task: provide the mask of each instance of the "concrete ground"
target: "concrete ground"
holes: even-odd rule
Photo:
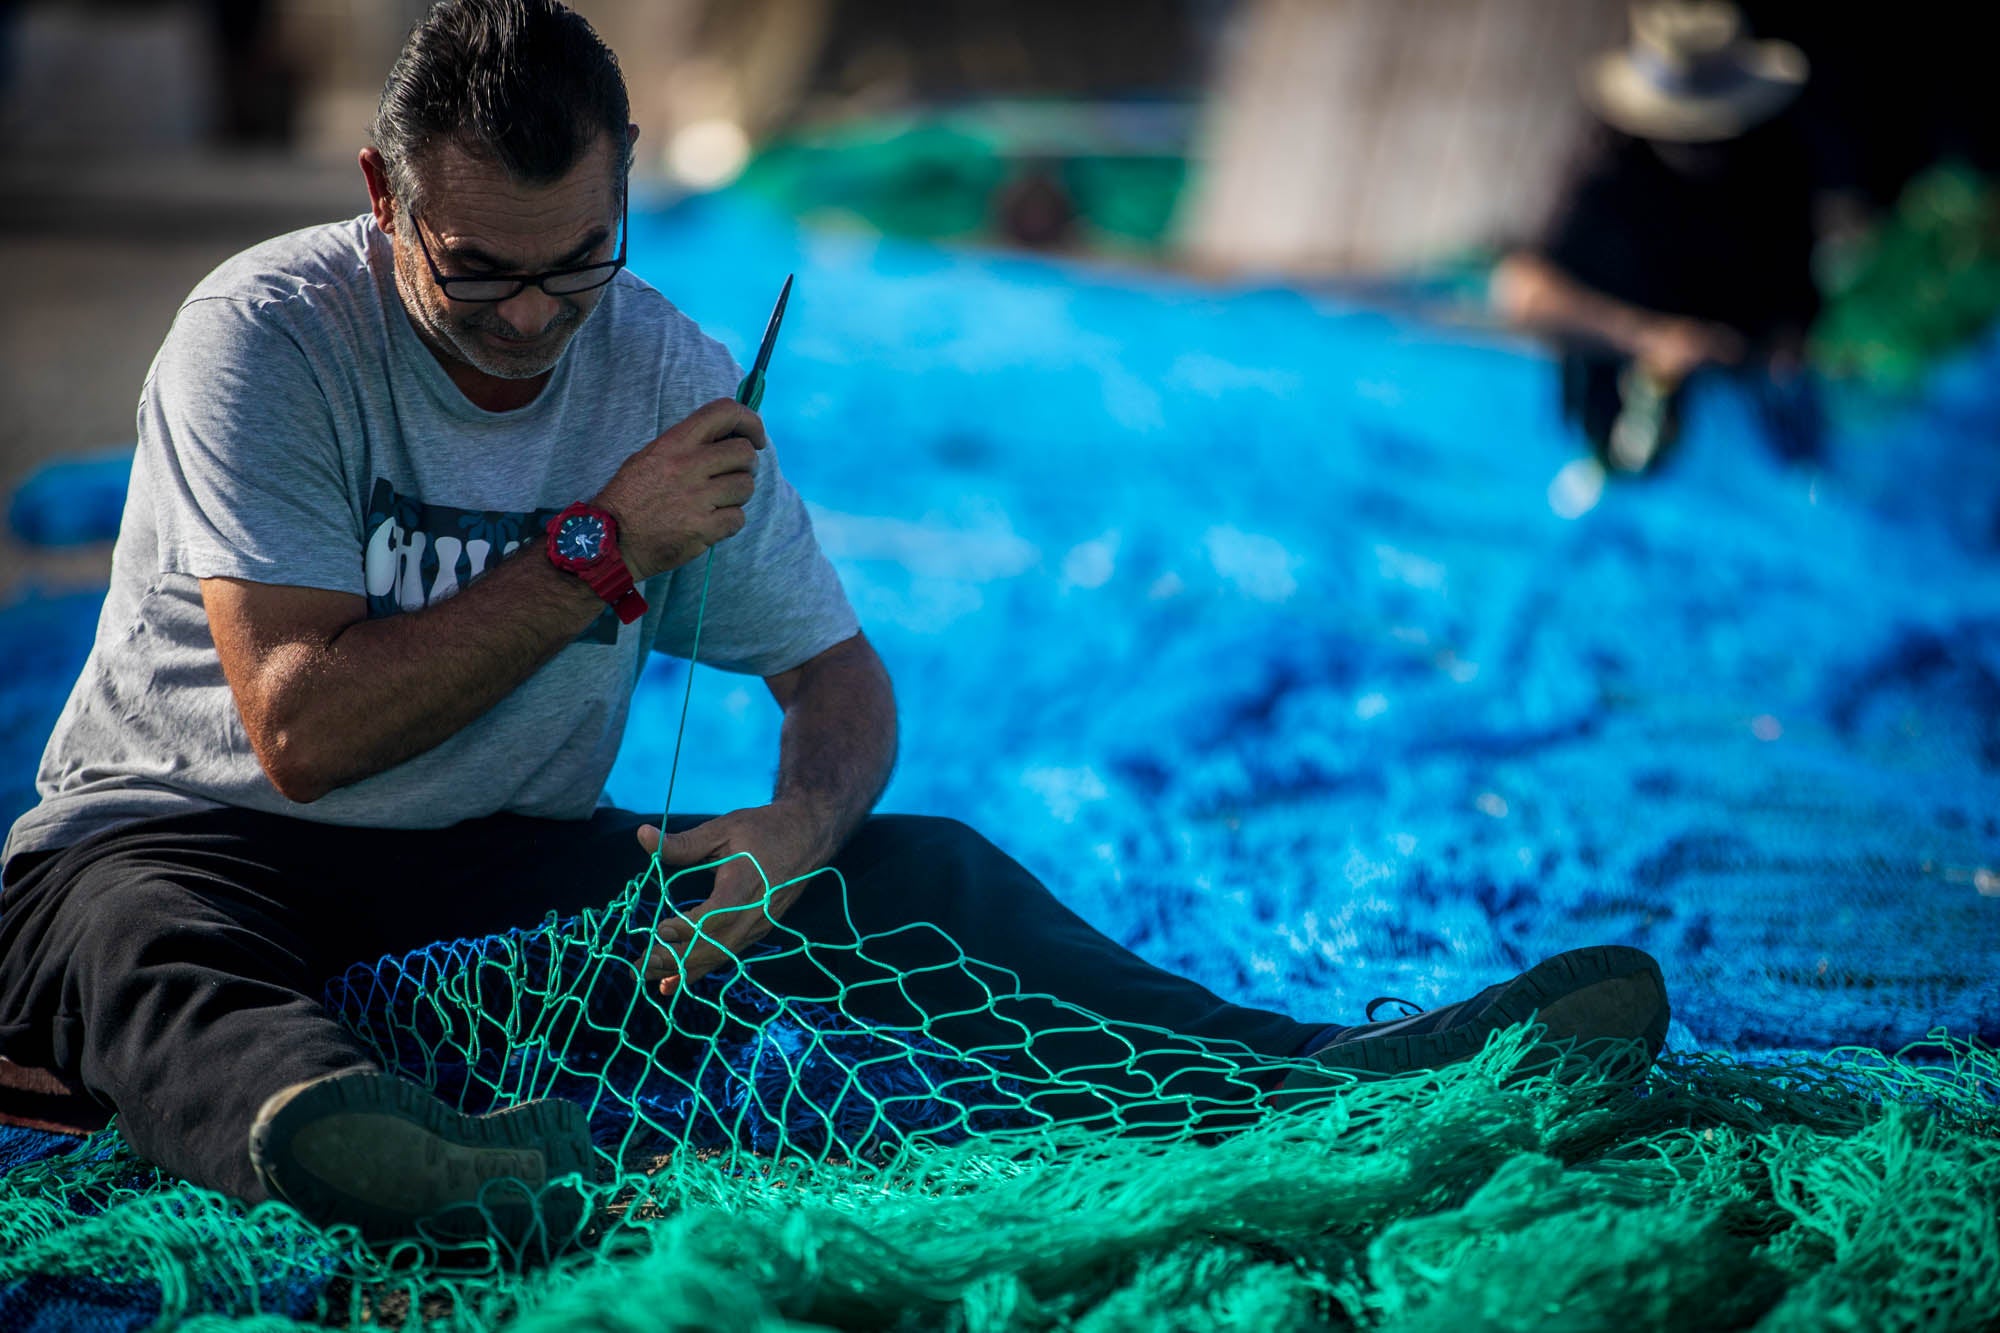
[[[0,497],[9,496],[26,476],[51,459],[127,444],[133,439],[135,409],[143,377],[182,299],[203,275],[240,249],[284,230],[361,212],[366,202],[357,167],[347,164],[247,158],[182,157],[128,162],[0,161],[0,269],[12,299],[8,318],[0,319]],[[29,588],[56,590],[102,583],[108,570],[109,546],[56,550],[30,548],[0,531],[0,604]]]

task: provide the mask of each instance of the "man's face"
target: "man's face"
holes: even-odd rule
[[[538,273],[611,259],[617,254],[620,207],[608,136],[601,135],[565,177],[549,185],[525,185],[511,178],[502,167],[474,157],[454,143],[435,150],[421,168],[428,202],[422,211],[397,210],[395,255],[398,285],[409,313],[435,349],[487,375],[508,380],[532,379],[550,371],[608,288],[554,297],[532,284],[502,302],[461,302],[444,295],[424,254],[445,277]]]

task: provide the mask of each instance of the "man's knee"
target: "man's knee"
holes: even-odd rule
[[[1000,855],[998,848],[974,828],[954,818],[922,815],[877,815],[866,821],[849,846],[863,845],[878,859],[893,859],[910,863],[931,862],[943,866],[960,866]]]
[[[848,885],[848,900],[865,913],[913,914],[924,919],[947,920],[995,896],[1012,903],[1044,890],[1031,874],[977,830],[954,818],[889,814],[869,819],[834,864]]]

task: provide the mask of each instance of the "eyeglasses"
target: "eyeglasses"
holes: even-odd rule
[[[621,204],[619,254],[609,261],[547,271],[537,274],[446,275],[439,270],[424,238],[423,229],[412,216],[412,227],[434,279],[447,298],[466,303],[491,303],[510,299],[532,284],[551,296],[573,295],[606,285],[627,262],[629,193]]]

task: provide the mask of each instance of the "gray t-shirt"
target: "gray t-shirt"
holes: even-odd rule
[[[601,801],[648,648],[686,657],[694,631],[704,560],[646,581],[647,615],[625,627],[609,612],[481,718],[430,751],[305,806],[282,797],[259,768],[214,647],[197,580],[221,576],[364,595],[371,617],[410,613],[451,595],[522,543],[539,542],[552,514],[597,492],[624,459],[705,402],[733,393],[739,372],[729,353],[641,279],[621,271],[530,406],[494,414],[467,401],[415,333],[394,290],[390,242],[366,216],[278,237],[231,259],[201,283],[179,311],[141,393],[136,464],[93,648],[48,744],[37,778],[41,802],[13,826],[3,855],[62,846],[124,821],[228,805],[359,827],[437,827],[502,811],[557,818],[585,818]],[[726,670],[776,675],[857,632],[856,620],[798,498],[769,449],[761,453],[745,528],[716,549],[699,659]]]

